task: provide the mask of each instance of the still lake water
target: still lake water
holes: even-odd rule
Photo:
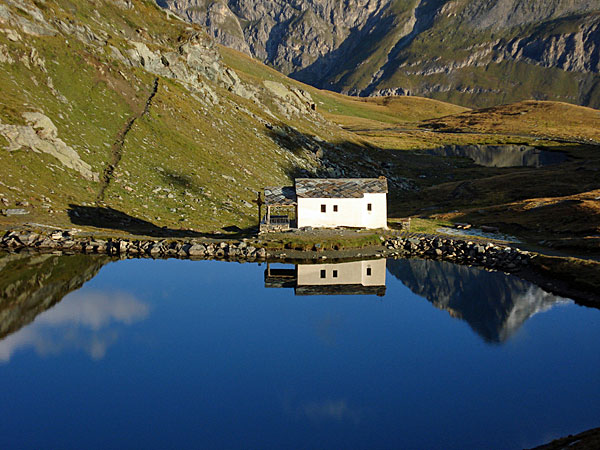
[[[575,305],[514,277],[438,262],[410,260],[304,267],[214,262],[131,260],[108,263],[106,258],[42,256],[30,258],[11,255],[0,260],[0,449],[134,448],[296,448],[515,449],[539,445],[557,437],[600,426],[600,311]]]
[[[562,152],[543,150],[530,146],[514,145],[455,145],[426,150],[425,154],[444,157],[462,157],[471,159],[475,164],[486,167],[535,167],[537,168],[562,163],[568,160],[567,154]]]

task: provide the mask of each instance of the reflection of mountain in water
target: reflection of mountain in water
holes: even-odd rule
[[[45,311],[61,300],[68,293],[81,287],[85,282],[94,277],[101,267],[109,261],[108,257],[100,256],[75,255],[71,256],[60,256],[48,254],[0,254],[0,340],[13,333],[34,320],[36,316]]]
[[[566,154],[559,152],[555,152],[540,150],[533,147],[520,145],[476,145],[454,146],[455,145],[426,150],[427,154],[438,156],[457,157],[464,157],[472,159],[475,164],[487,167],[540,167],[563,162],[567,159]]]
[[[482,337],[489,342],[503,342],[515,333],[530,317],[539,312],[547,310],[557,303],[566,300],[548,293],[536,286],[521,279],[498,272],[489,272],[471,267],[457,265],[446,262],[412,259],[414,260],[388,260],[387,265],[388,271],[416,294],[424,297],[438,308],[446,310],[454,317],[463,319]]]

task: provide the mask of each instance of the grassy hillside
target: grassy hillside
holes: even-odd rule
[[[558,248],[574,248],[584,251],[600,252],[600,133],[600,111],[563,103],[529,101],[461,113],[402,127],[376,127],[356,131],[362,138],[380,147],[389,149],[403,162],[402,167],[410,167],[419,190],[400,195],[391,207],[393,216],[414,216],[438,220],[493,226],[531,241],[542,241]],[[524,167],[502,168],[477,166],[467,158],[429,156],[416,149],[453,145],[468,145],[472,144],[489,145],[518,144],[549,152],[558,152],[568,156],[564,163],[540,167]]]
[[[228,225],[244,228],[256,223],[255,192],[264,186],[290,182],[292,175],[301,171],[309,174],[327,170],[329,163],[315,157],[316,149],[330,141],[352,142],[350,135],[322,118],[291,93],[289,98],[279,98],[260,83],[243,82],[221,59],[212,41],[197,27],[188,25],[149,1],[137,0],[131,3],[52,1],[42,3],[20,0],[1,7],[0,16],[4,31],[0,33],[0,195],[5,209],[26,209],[27,215],[0,218],[4,226],[26,222],[87,226],[99,221],[123,231],[133,222],[173,230],[221,231]],[[89,167],[87,176],[73,167]],[[30,118],[31,112],[42,116],[41,122]]]
[[[220,51],[224,61],[241,75],[247,77],[249,82],[260,83],[264,80],[272,80],[296,86],[309,92],[316,103],[319,111],[326,118],[336,123],[344,125],[375,124],[394,124],[413,123],[468,111],[468,108],[420,97],[391,97],[365,98],[344,95],[331,91],[321,90],[289,78],[277,71],[238,51],[225,47],[220,47]]]
[[[441,131],[454,131],[479,133],[515,134],[563,139],[577,139],[585,141],[600,142],[600,111],[595,109],[576,106],[564,103],[553,102],[526,101],[517,103],[467,112],[438,119],[426,121],[421,127],[428,127]]]

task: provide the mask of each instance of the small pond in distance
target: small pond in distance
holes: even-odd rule
[[[566,161],[568,157],[565,153],[553,151],[541,150],[534,147],[522,145],[470,145],[458,146],[455,145],[426,150],[423,153],[431,155],[449,157],[463,157],[471,159],[477,165],[488,167],[539,167],[561,163]]]
[[[211,261],[131,260],[112,262],[106,257],[39,255],[34,256],[0,256],[0,448],[146,448],[401,448],[406,449],[525,448],[600,425],[600,310],[582,307],[513,276],[448,263],[420,260],[379,260],[317,265],[243,264]]]

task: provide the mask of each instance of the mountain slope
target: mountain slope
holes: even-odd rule
[[[353,162],[363,150],[353,136],[323,118],[315,109],[313,98],[297,84],[282,80],[248,83],[223,61],[218,47],[198,26],[191,26],[149,0],[94,2],[9,0],[0,5],[0,200],[7,216],[1,219],[8,226],[21,222],[50,222],[54,225],[92,225],[102,216],[107,227],[123,231],[133,223],[151,224],[157,230],[221,231],[223,225],[244,228],[256,224],[256,191],[267,185],[288,184],[295,174],[380,175],[373,169]]]
[[[526,99],[557,100],[600,108],[600,7],[595,0],[544,0],[533,2],[473,0],[347,0],[343,2],[328,0],[296,0],[292,2],[268,2],[261,0],[161,0],[161,4],[191,21],[203,25],[224,44],[248,53],[301,81],[320,87],[359,95],[422,95],[468,106],[486,106]]]

